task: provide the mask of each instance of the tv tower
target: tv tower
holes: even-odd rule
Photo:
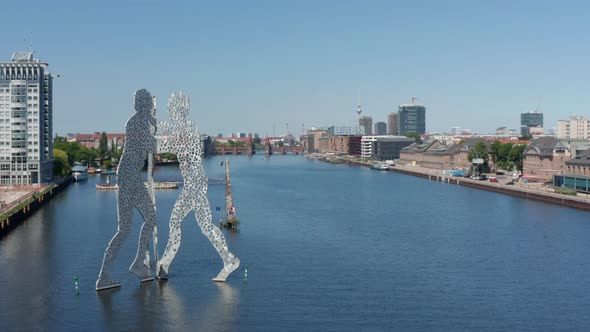
[[[357,95],[358,107],[356,111],[358,116],[360,117],[362,112],[362,110],[360,100],[360,91],[361,90],[357,91]]]

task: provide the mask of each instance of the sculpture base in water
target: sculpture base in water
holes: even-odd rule
[[[232,261],[226,266],[224,266],[224,267],[216,277],[212,279],[212,281],[217,282],[225,282],[228,276],[239,267],[240,263],[240,262],[239,258],[235,257],[233,257]]]
[[[100,285],[97,281],[96,290],[97,291],[99,291],[111,289],[121,287],[121,283],[115,282],[116,283],[111,283]]]

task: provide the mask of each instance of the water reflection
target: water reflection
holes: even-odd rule
[[[204,314],[200,315],[203,319],[196,325],[199,331],[230,331],[235,330],[233,327],[238,312],[239,298],[239,291],[227,283],[215,283],[218,289],[218,297],[211,305],[207,306]]]
[[[120,292],[121,288],[114,288],[95,293],[101,305],[102,309],[103,322],[105,322],[107,329],[112,331],[116,329],[116,324],[119,320],[120,315],[113,308],[113,297],[116,293]]]
[[[239,290],[226,283],[215,283],[211,286],[198,290],[199,293],[181,294],[175,285],[167,282],[149,282],[138,285],[130,297],[130,306],[120,302],[126,300],[128,294],[120,293],[120,288],[98,292],[97,297],[102,307],[102,315],[106,330],[132,329],[145,331],[158,330],[233,331],[239,304]],[[194,296],[198,296],[199,300],[195,301]]]

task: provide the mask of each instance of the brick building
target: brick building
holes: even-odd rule
[[[542,137],[532,141],[529,146],[525,149],[523,159],[523,175],[525,178],[538,179],[547,182],[552,181],[554,175],[564,174],[566,170],[566,163],[571,157],[569,148],[554,137]]]

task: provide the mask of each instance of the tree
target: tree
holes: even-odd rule
[[[259,144],[261,143],[261,139],[260,137],[256,137],[253,139],[253,143],[255,144]]]
[[[490,146],[490,154],[493,162],[497,168],[505,169],[509,168],[512,162],[510,153],[514,145],[513,143],[506,143],[504,144],[498,141],[494,141]]]
[[[478,168],[479,171],[482,172],[489,170],[489,156],[487,147],[485,143],[483,142],[477,142],[473,148],[468,152],[468,159],[471,163],[474,159],[483,159],[483,164],[479,165]]]
[[[98,157],[98,151],[93,148],[88,148],[82,145],[78,142],[68,142],[66,138],[61,137],[57,137],[54,141],[54,148],[60,150],[64,151],[67,155],[67,164],[73,166],[76,162],[80,162],[89,166],[93,166],[95,161]]]
[[[99,146],[98,150],[99,154],[99,157],[103,158],[107,156],[108,152],[108,139],[105,131],[101,135],[99,142]]]
[[[415,132],[409,132],[405,134],[406,137],[413,138],[415,139],[416,143],[420,144],[424,143],[423,142],[421,138],[420,134],[419,134]]]
[[[276,144],[280,147],[283,147],[284,146],[284,142],[282,141],[280,141]]]
[[[60,177],[69,174],[69,173],[71,169],[69,164],[68,163],[68,157],[65,151],[64,151],[60,149],[55,149],[54,147],[53,152],[54,159],[53,166],[53,170],[54,176],[56,176]]]
[[[109,170],[112,168],[112,164],[111,160],[107,160],[103,162],[103,167]]]
[[[510,161],[514,162],[516,169],[522,172],[523,170],[523,164],[524,152],[527,146],[523,144],[519,144],[513,146],[510,152]]]
[[[491,144],[490,148],[491,152],[492,163],[497,166],[502,157],[501,154],[502,146],[503,144],[499,141],[495,141]]]

